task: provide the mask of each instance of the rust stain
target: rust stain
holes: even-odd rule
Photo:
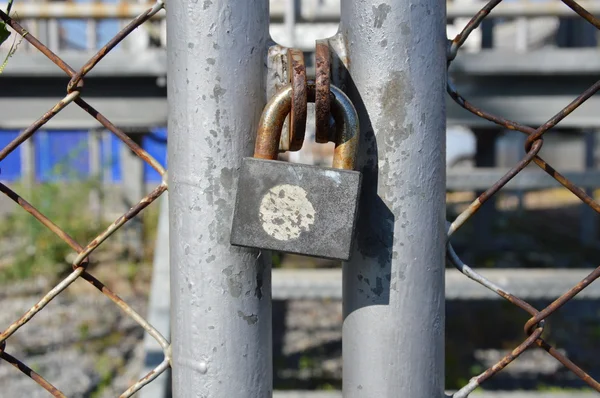
[[[316,63],[316,72],[315,83],[316,87],[315,94],[315,117],[316,139],[316,143],[327,143],[331,141],[335,141],[335,137],[332,137],[330,133],[330,120],[332,95],[330,90],[331,80],[331,56],[327,40],[317,40],[315,57]]]
[[[297,151],[301,149],[304,141],[306,127],[307,113],[307,81],[304,55],[302,50],[289,48],[287,52],[287,56],[288,74],[292,89],[292,96],[291,109],[289,115],[289,131],[288,135],[289,143],[286,148],[291,151]]]

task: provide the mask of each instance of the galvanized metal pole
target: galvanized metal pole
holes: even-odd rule
[[[211,1],[183,0],[170,3],[167,7],[169,129],[168,133],[171,290],[171,318],[173,389],[173,397],[226,397],[230,398],[267,397],[272,395],[271,296],[270,257],[255,251],[230,246],[229,239],[239,166],[243,156],[252,155],[254,138],[261,112],[266,102],[265,83],[269,17],[267,0],[233,0]]]
[[[442,397],[444,393],[444,284],[445,220],[445,158],[446,4],[444,0],[354,0],[342,2],[341,32],[347,47],[347,91],[359,112],[362,137],[359,162],[363,175],[363,187],[355,250],[352,260],[343,265],[343,386],[345,398],[362,397],[400,397],[423,398]]]

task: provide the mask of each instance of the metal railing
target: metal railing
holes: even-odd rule
[[[30,3],[14,3],[13,10],[19,19],[27,20],[32,32],[39,36],[45,30],[49,40],[48,47],[53,50],[59,48],[60,37],[59,22],[67,20],[86,20],[85,32],[87,49],[95,49],[97,44],[98,22],[113,19],[122,21],[133,18],[141,13],[147,6],[142,3],[133,3],[122,1],[116,4],[110,4],[98,2],[86,3],[60,3],[52,2]],[[298,47],[310,52],[311,47],[310,43],[319,37],[326,37],[335,33],[340,20],[340,0],[330,0],[321,2],[302,0],[272,0],[270,9],[271,33],[277,42],[292,47]],[[516,31],[514,40],[516,48],[521,51],[525,49],[523,45],[531,34],[528,31],[528,24],[532,18],[549,17],[574,18],[578,16],[560,1],[548,0],[540,2],[518,1],[499,4],[491,17],[508,19],[516,21],[511,29]],[[464,19],[470,17],[478,11],[480,6],[476,1],[465,2],[449,1],[447,5],[447,18],[458,20],[448,27],[449,32],[454,32]],[[157,14],[152,17],[155,23],[147,26],[145,32],[136,32],[137,37],[141,40],[142,46],[147,46],[149,37],[153,38],[163,49],[166,44],[166,27],[164,14]],[[579,5],[593,14],[600,13],[600,4],[592,0],[579,1]],[[6,4],[2,3],[0,9],[6,9]],[[542,24],[548,24],[546,19]],[[34,50],[29,45],[27,49]]]
[[[31,378],[55,397],[64,397],[63,393],[29,366],[10,354],[10,337],[22,327],[26,327],[28,322],[54,299],[78,279],[82,278],[111,300],[158,342],[164,353],[164,358],[161,363],[125,391],[121,396],[128,397],[163,373],[170,365],[170,344],[157,330],[107,286],[86,270],[90,257],[97,248],[128,222],[157,199],[167,190],[166,171],[160,164],[107,118],[83,99],[85,77],[110,51],[133,31],[164,8],[164,1],[158,2],[141,10],[140,14],[103,47],[80,69],[76,70],[67,64],[14,19],[0,11],[0,18],[9,26],[49,59],[71,79],[66,88],[66,96],[37,120],[22,132],[11,142],[0,150],[0,161],[32,137],[47,122],[68,106],[74,103],[114,134],[138,156],[145,161],[163,177],[162,183],[109,226],[93,240],[82,245],[17,193],[4,184],[0,184],[0,191],[15,202],[53,232],[78,254],[72,264],[73,271],[46,294],[20,318],[16,320],[0,334],[0,358]]]
[[[545,134],[559,123],[600,89],[600,80],[538,128],[533,128],[488,112],[474,104],[460,94],[449,78],[447,90],[450,96],[463,108],[506,129],[518,131],[526,135],[525,156],[494,184],[471,203],[469,207],[448,225],[447,257],[450,262],[465,275],[531,315],[524,327],[527,338],[493,366],[471,379],[469,383],[453,395],[454,398],[463,398],[514,361],[525,351],[535,345],[546,351],[592,388],[600,392],[600,383],[551,345],[546,338],[542,337],[547,319],[600,276],[600,266],[545,308],[539,310],[510,292],[497,286],[494,282],[477,273],[460,259],[452,247],[452,236],[490,199],[530,164],[535,164],[596,212],[600,212],[600,205],[593,198],[555,169],[540,156]],[[503,0],[492,0],[483,6],[456,37],[450,41],[448,49],[448,66],[458,55],[461,47],[470,35]],[[600,21],[574,0],[561,0],[573,12],[600,30]]]
[[[134,18],[147,8],[147,4],[122,2],[117,4],[93,3],[15,3],[14,10],[23,18],[48,19],[62,18],[77,19],[103,19],[107,18],[128,19]],[[499,18],[512,17],[557,16],[571,18],[576,17],[569,8],[559,1],[553,0],[543,1],[520,1],[508,2],[498,5],[494,12],[494,16]],[[309,1],[300,1],[300,12],[295,14],[298,22],[338,22],[340,18],[340,0],[323,2]],[[461,18],[470,17],[480,10],[481,2],[466,2],[448,1],[446,14],[448,18]],[[270,15],[272,21],[281,22],[286,16],[288,0],[276,0],[271,2]],[[592,0],[583,0],[576,3],[591,13],[600,13],[600,4]],[[158,14],[151,18],[155,19],[165,19],[164,15]],[[6,4],[0,4],[4,9]]]

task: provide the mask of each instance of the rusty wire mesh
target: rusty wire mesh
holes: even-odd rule
[[[546,351],[582,380],[600,393],[600,383],[551,345],[542,337],[546,319],[600,276],[600,267],[596,268],[584,279],[545,308],[540,311],[528,303],[496,285],[477,273],[461,260],[452,247],[451,236],[472,217],[490,198],[496,194],[512,179],[532,162],[538,166],[595,211],[600,213],[600,205],[582,189],[576,186],[540,157],[539,153],[543,145],[543,136],[593,95],[600,89],[600,80],[594,84],[541,126],[536,129],[488,112],[471,103],[460,94],[449,79],[447,90],[455,102],[465,109],[480,117],[510,130],[515,130],[527,135],[525,146],[525,156],[491,187],[472,202],[452,223],[448,223],[447,259],[462,273],[531,315],[524,327],[527,338],[493,366],[471,379],[468,384],[454,394],[453,398],[464,398],[484,382],[499,372],[516,359],[530,347],[537,346]],[[462,31],[453,39],[448,42],[448,68],[457,55],[458,51],[468,37],[482,22],[502,0],[492,0],[487,3],[468,23]],[[573,0],[560,0],[592,25],[600,30],[600,21]]]
[[[122,393],[121,397],[129,397],[169,368],[170,364],[170,344],[162,335],[139,314],[116,294],[86,270],[90,254],[114,233],[158,198],[167,190],[166,171],[157,161],[93,107],[82,98],[84,87],[84,77],[116,46],[134,30],[164,8],[164,1],[160,0],[133,20],[93,56],[83,67],[76,71],[31,34],[16,21],[0,10],[0,18],[34,47],[45,55],[71,78],[67,86],[66,96],[0,151],[0,161],[4,160],[8,155],[29,139],[46,123],[67,106],[73,102],[122,140],[134,153],[146,162],[162,176],[162,183],[134,206],[110,225],[99,235],[84,246],[77,242],[51,220],[34,207],[18,194],[5,185],[0,183],[0,190],[29,213],[78,253],[72,264],[73,271],[45,295],[19,319],[14,322],[0,334],[0,357],[31,378],[55,397],[65,397],[63,393],[24,363],[7,352],[7,341],[17,330],[25,325],[51,301],[80,277],[91,284],[107,297],[136,322],[160,344],[164,353],[164,360],[155,368]]]

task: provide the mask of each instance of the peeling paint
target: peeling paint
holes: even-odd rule
[[[374,27],[377,28],[381,28],[391,10],[391,6],[387,4],[383,3],[376,7],[374,6],[372,7],[374,19]]]
[[[400,24],[401,34],[405,36],[410,36],[412,33],[410,26],[405,22],[404,22]]]
[[[228,266],[230,267],[225,268],[222,272],[226,277],[227,286],[228,290],[232,297],[239,298],[242,294],[243,287],[242,280],[242,272],[240,271],[234,274],[233,266]]]
[[[238,316],[248,323],[248,325],[252,325],[257,323],[258,321],[258,316],[254,314],[247,315],[245,314],[240,310],[238,310]]]
[[[213,98],[215,99],[216,103],[219,103],[220,98],[227,92],[227,90],[222,88],[219,84],[218,84],[214,86],[213,91]]]
[[[221,171],[220,182],[223,188],[227,191],[228,191],[233,188],[234,180],[234,170],[230,168],[223,168]]]

